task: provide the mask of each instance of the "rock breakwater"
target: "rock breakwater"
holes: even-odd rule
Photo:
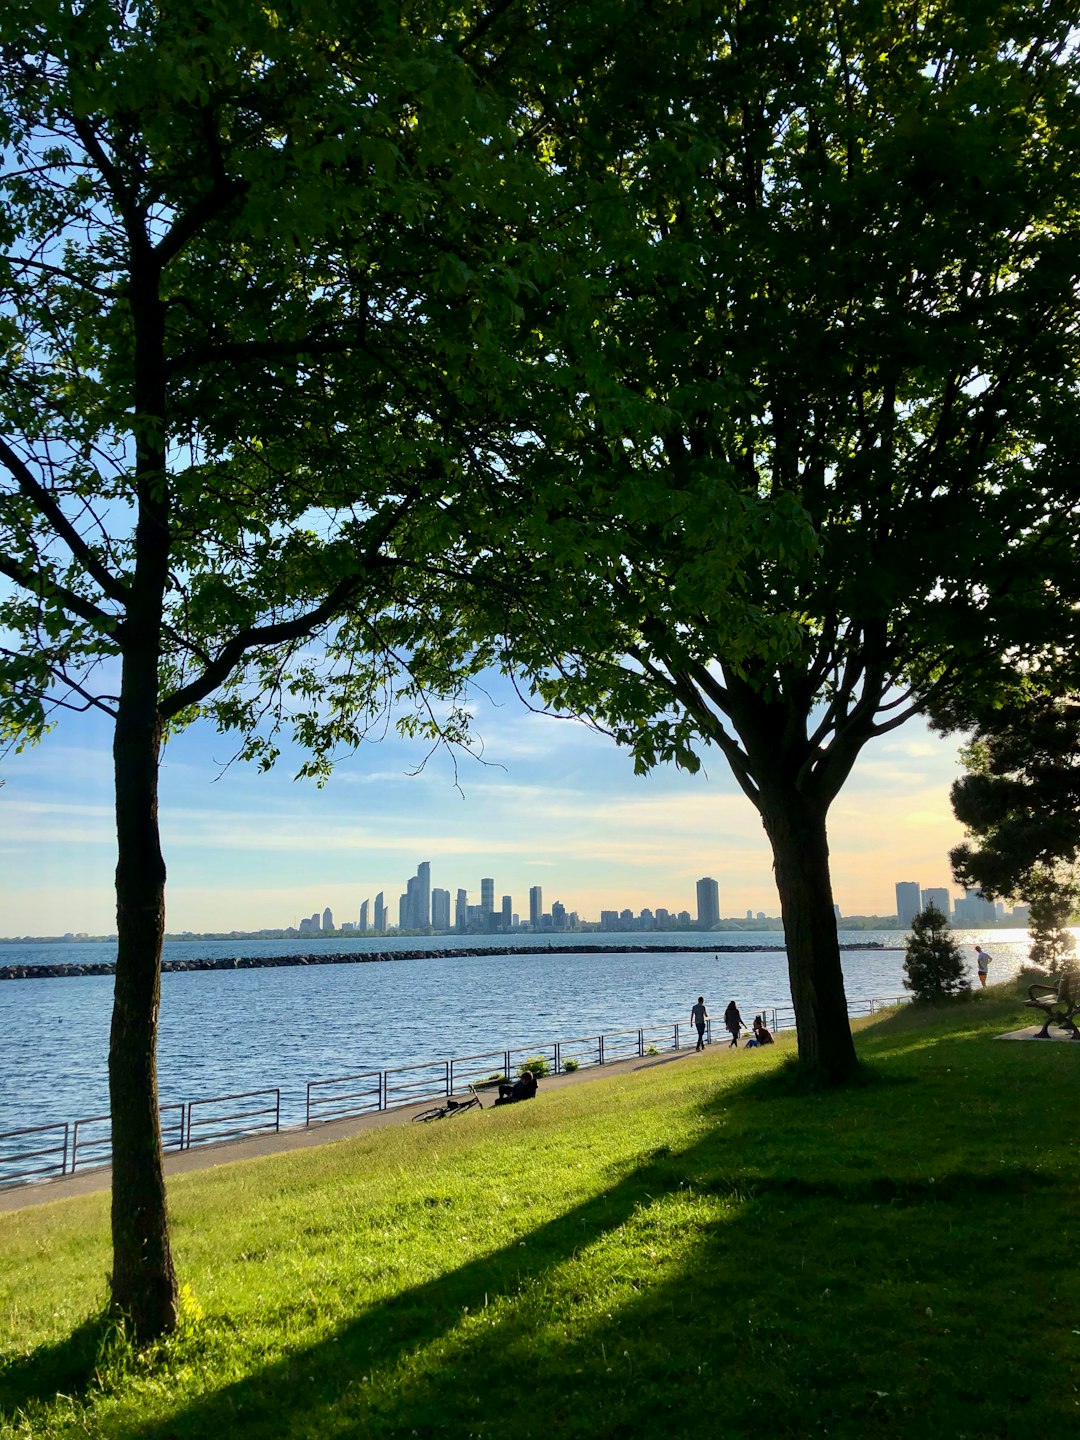
[[[535,944],[530,946],[507,946],[445,949],[435,948],[366,952],[334,952],[279,956],[200,957],[163,961],[163,973],[295,967],[303,966],[373,964],[407,960],[435,960],[468,957],[516,958],[569,953],[609,954],[688,953],[715,954],[784,953],[780,945],[716,945],[708,947],[684,945],[594,944],[558,948]],[[93,962],[84,964],[64,962],[35,965],[19,964],[0,966],[0,980],[59,978],[111,975],[115,973],[115,963]],[[865,946],[841,945],[841,950],[884,948],[872,942]]]

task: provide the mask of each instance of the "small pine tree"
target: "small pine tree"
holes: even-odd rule
[[[970,989],[960,948],[952,937],[948,919],[931,903],[912,921],[912,933],[905,942],[906,956],[903,967],[905,974],[903,985],[912,992],[914,1000],[931,1003],[967,994]]]

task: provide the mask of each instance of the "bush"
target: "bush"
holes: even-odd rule
[[[903,985],[912,992],[915,1001],[932,1002],[958,997],[971,992],[960,947],[952,937],[948,920],[932,903],[912,921],[912,933],[905,942],[906,956],[903,967],[905,974]]]
[[[645,1050],[645,1056],[655,1056],[660,1054],[658,1047],[651,1043]]]
[[[571,1058],[563,1061],[562,1066],[564,1073],[574,1073],[578,1071],[580,1067],[580,1063],[575,1059]]]
[[[528,1068],[538,1079],[550,1074],[550,1065],[548,1059],[542,1055],[537,1055],[528,1058],[519,1065],[518,1072],[519,1077]]]

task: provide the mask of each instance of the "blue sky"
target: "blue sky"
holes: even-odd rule
[[[696,878],[708,874],[719,881],[722,915],[778,911],[770,854],[758,819],[718,756],[696,777],[667,768],[636,778],[628,755],[579,724],[529,713],[497,680],[478,707],[476,728],[484,742],[485,764],[459,756],[457,772],[443,753],[415,775],[424,750],[393,735],[342,762],[325,789],[293,779],[288,757],[268,776],[229,761],[230,745],[209,726],[195,726],[169,743],[162,768],[161,818],[168,879],[169,931],[283,927],[330,905],[337,921],[357,918],[360,901],[383,889],[394,920],[398,896],[420,860],[431,860],[433,885],[467,889],[477,902],[481,876],[494,876],[497,897],[509,892],[519,913],[527,913],[529,885],[542,884],[546,909],[557,899],[586,918],[597,918],[601,908],[656,906],[694,911]],[[70,716],[39,746],[0,764],[0,935],[106,933],[114,929],[112,777],[108,722],[100,716]],[[948,805],[948,788],[958,769],[955,741],[942,741],[916,721],[867,748],[833,807],[830,832],[835,897],[844,913],[892,913],[896,879],[911,879],[925,886],[950,884],[946,850],[962,835]]]

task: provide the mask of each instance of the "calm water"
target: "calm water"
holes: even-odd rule
[[[591,954],[574,950],[582,937],[559,936],[528,957],[455,955],[389,963],[167,974],[163,976],[159,1068],[162,1103],[280,1085],[283,1123],[302,1123],[305,1083],[356,1072],[609,1032],[657,1021],[686,1020],[692,1001],[701,993],[716,1015],[734,997],[747,1018],[763,1007],[790,1005],[784,953],[715,953],[717,945],[781,945],[782,936],[756,932],[745,935],[588,937],[598,943],[703,944],[699,953]],[[0,984],[0,1131],[99,1114],[108,1109],[106,1069],[112,976],[10,981]],[[898,932],[847,932],[840,942],[863,946],[875,940],[891,948],[850,950],[843,957],[849,1001],[902,994],[902,935]],[[166,959],[314,953],[319,941],[167,942]],[[0,945],[0,964],[100,961],[115,958],[108,944],[85,943],[48,946]],[[994,958],[991,982],[1015,974],[1028,950],[1024,931],[956,932],[970,958],[977,938]],[[333,951],[417,948],[417,940],[327,942]],[[440,937],[434,943],[445,950],[487,942],[479,937]]]

